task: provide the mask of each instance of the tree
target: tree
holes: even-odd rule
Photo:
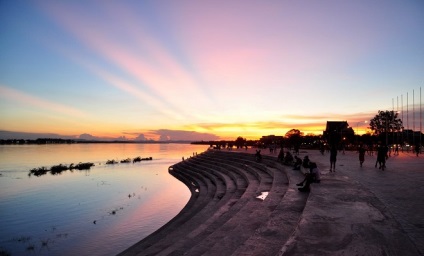
[[[242,138],[244,137],[239,136],[235,141],[235,144],[237,148],[241,148],[246,145],[246,139]]]
[[[298,149],[300,146],[303,134],[300,130],[296,129],[290,129],[285,135],[285,136],[287,139],[290,147],[295,147],[293,148]]]
[[[388,144],[388,133],[398,132],[402,130],[403,129],[402,120],[398,118],[398,113],[393,111],[389,111],[385,110],[387,111],[378,111],[378,113],[374,118],[370,120],[370,128],[374,133],[375,134],[380,137],[384,135],[385,135],[386,139],[385,137],[386,144]]]

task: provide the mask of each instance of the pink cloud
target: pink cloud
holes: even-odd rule
[[[75,108],[70,107],[65,105],[50,101],[36,97],[14,89],[7,87],[3,85],[0,85],[0,96],[7,100],[13,100],[18,102],[21,104],[44,109],[50,111],[56,112],[62,114],[77,117],[84,117],[85,113]]]
[[[115,23],[114,26],[109,26],[99,22],[96,16],[85,15],[87,11],[79,7],[64,4],[57,3],[43,6],[49,15],[60,24],[69,32],[76,37],[79,41],[120,69],[137,79],[137,89],[162,102],[163,107],[178,109],[182,103],[175,95],[183,91],[187,92],[198,93],[200,89],[196,84],[195,79],[170,55],[165,47],[157,40],[144,31],[140,23],[135,21],[135,14],[129,9],[123,5],[117,4],[110,6],[98,6],[99,15],[106,16],[105,20],[110,20]],[[118,33],[126,36],[125,40],[122,40],[112,33],[117,33],[116,28],[117,26],[125,33]],[[107,16],[107,9],[113,8],[113,16]],[[208,96],[203,98],[208,101]]]

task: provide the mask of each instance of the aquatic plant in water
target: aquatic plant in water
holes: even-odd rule
[[[133,159],[133,163],[138,162],[149,160],[150,160],[154,159],[152,157],[142,158],[139,156]]]
[[[118,162],[114,160],[107,160],[106,164],[117,164]]]
[[[34,175],[38,177],[38,176],[45,175],[49,170],[45,167],[41,167],[37,168],[34,168],[30,170],[28,176]]]
[[[71,171],[75,169],[80,170],[88,170],[93,166],[95,166],[95,164],[90,162],[82,163],[81,162],[76,165],[72,164],[68,167],[67,165],[63,165],[61,164],[52,166],[49,170],[45,167],[34,168],[30,170],[28,176],[34,175],[38,177],[39,176],[44,175],[48,172],[49,172],[53,175],[59,174],[67,170],[71,170]]]
[[[88,170],[93,166],[95,166],[95,164],[90,162],[82,163],[81,162],[76,165],[75,166],[72,162],[69,166],[61,164],[52,166],[49,170],[45,167],[34,168],[29,171],[28,176],[34,175],[38,177],[39,176],[44,175],[48,172],[49,172],[53,175],[60,174],[64,171],[69,170],[73,171],[74,169],[81,170]],[[153,160],[153,158],[151,157],[142,158],[139,156],[137,157],[132,159],[132,163],[144,161]],[[120,161],[120,163],[129,163],[131,162],[131,158],[127,158]],[[112,160],[107,160],[106,164],[118,164],[118,161]]]
[[[58,165],[52,166],[50,169],[50,173],[54,175],[56,174],[60,174],[61,172],[69,169],[69,167],[65,165],[60,164]]]
[[[124,159],[119,162],[121,163],[130,163],[131,161],[131,159],[129,158],[125,159]]]
[[[83,170],[88,170],[93,166],[95,166],[95,164],[90,162],[82,163],[81,162],[77,164],[74,168],[74,169]]]

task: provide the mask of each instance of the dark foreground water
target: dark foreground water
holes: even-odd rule
[[[69,145],[50,145],[0,146],[0,252],[6,252],[12,255],[115,255],[150,234],[174,217],[185,205],[189,199],[190,193],[187,187],[168,173],[169,166],[196,153],[204,152],[207,147],[185,144],[73,144]],[[88,171],[66,171],[59,175],[28,176],[28,171],[33,168],[44,166],[48,168],[61,163],[67,165],[80,162],[92,162],[96,165]],[[137,157],[153,157],[153,161],[146,161],[130,164],[105,165],[106,161],[112,159],[119,160]]]

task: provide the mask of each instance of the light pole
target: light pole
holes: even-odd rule
[[[388,111],[386,111],[385,120],[386,118],[385,123],[385,130],[386,142],[386,146],[388,146]]]
[[[394,132],[392,129],[392,144],[393,144],[397,145],[398,143],[398,137],[399,139],[398,132],[399,134],[398,125],[397,127],[398,122],[396,122],[396,127],[395,125],[396,133],[396,141],[395,143]],[[399,115],[400,111],[395,111],[397,112],[393,112],[392,122],[394,123],[395,119],[395,117],[397,117]]]

